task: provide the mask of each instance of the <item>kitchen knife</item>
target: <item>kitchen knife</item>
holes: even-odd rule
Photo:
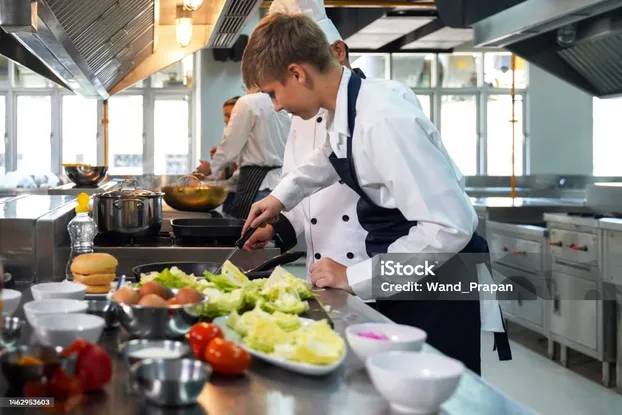
[[[217,275],[221,273],[222,267],[224,263],[231,259],[233,255],[237,252],[238,249],[242,249],[247,240],[250,238],[257,228],[250,227],[243,236],[234,243],[234,247],[218,269],[214,274]]]

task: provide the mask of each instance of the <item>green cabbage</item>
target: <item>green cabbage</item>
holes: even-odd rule
[[[205,288],[202,293],[208,296],[208,300],[204,307],[203,315],[208,318],[212,318],[226,315],[234,311],[240,310],[242,308],[244,300],[243,290],[239,289],[229,292],[223,292],[215,288]]]
[[[169,289],[190,287],[200,291],[205,288],[212,286],[214,285],[202,279],[198,279],[192,274],[186,274],[177,267],[173,267],[169,269],[167,268],[160,272],[152,272],[148,274],[141,274],[140,280],[136,287],[140,287],[150,281],[153,281]]]
[[[205,277],[223,291],[232,291],[244,287],[249,283],[249,279],[234,265],[228,260],[222,265],[222,274],[216,275],[208,271],[204,272]]]
[[[243,338],[244,344],[256,350],[266,353],[270,353],[274,350],[274,346],[278,344],[287,343],[291,342],[291,336],[278,325],[274,320],[268,319],[260,319],[249,327],[247,335]]]

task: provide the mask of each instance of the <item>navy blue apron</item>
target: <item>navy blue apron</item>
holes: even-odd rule
[[[399,294],[400,300],[393,296],[388,299],[379,298],[375,301],[377,310],[396,323],[416,326],[426,331],[428,336],[427,342],[441,352],[464,363],[473,372],[481,375],[480,348],[481,327],[479,293],[467,300],[436,300],[429,296],[424,299],[411,300],[410,293],[404,292]],[[388,247],[398,239],[407,235],[412,227],[417,225],[416,221],[408,221],[398,209],[388,209],[376,205],[362,189],[358,182],[352,155],[352,142],[356,113],[356,104],[362,80],[352,72],[348,87],[348,124],[350,136],[347,140],[347,158],[338,158],[333,151],[329,159],[344,184],[353,189],[360,197],[356,207],[360,224],[368,233],[366,240],[367,253],[370,257],[387,253]],[[463,284],[477,280],[476,263],[469,263],[459,256],[455,256],[438,269],[434,278],[445,282],[462,280]],[[480,253],[488,257],[488,246],[486,240],[475,232],[473,237],[461,253]],[[498,351],[500,360],[511,360],[511,353],[509,343],[506,333],[495,333],[495,347]],[[422,282],[426,283],[427,276]]]

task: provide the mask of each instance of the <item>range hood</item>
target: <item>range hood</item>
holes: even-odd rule
[[[622,2],[618,0],[525,0],[473,23],[473,44],[477,47],[503,47],[538,67],[599,98],[607,98],[622,94]],[[439,14],[443,20],[443,13],[453,13],[443,6],[458,2],[462,3],[465,9],[490,10],[489,0],[437,0]]]
[[[176,19],[180,0],[0,0],[0,54],[85,97],[104,99],[165,68],[204,47],[229,48],[234,45],[249,16],[260,7],[261,0],[205,0],[200,8],[192,13],[193,24],[191,42],[185,47],[179,46],[176,36]]]

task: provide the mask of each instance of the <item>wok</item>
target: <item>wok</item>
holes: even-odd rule
[[[164,186],[160,189],[164,194],[163,198],[168,205],[177,210],[195,212],[205,212],[213,210],[222,205],[226,199],[229,193],[229,189],[221,182],[205,183],[200,181],[197,176],[183,176],[177,180],[176,185]],[[194,177],[199,184],[193,185],[189,183],[180,186],[179,181],[185,177]]]
[[[213,262],[209,263],[193,262],[160,262],[141,265],[133,268],[132,270],[137,282],[140,281],[140,275],[144,273],[156,272],[160,272],[166,268],[176,267],[186,274],[193,274],[197,277],[202,277],[204,271],[215,272],[220,268],[222,264]],[[286,252],[270,259],[250,270],[243,271],[249,279],[266,278],[271,274],[273,268],[279,265],[284,265],[295,261],[303,256],[305,252]]]

